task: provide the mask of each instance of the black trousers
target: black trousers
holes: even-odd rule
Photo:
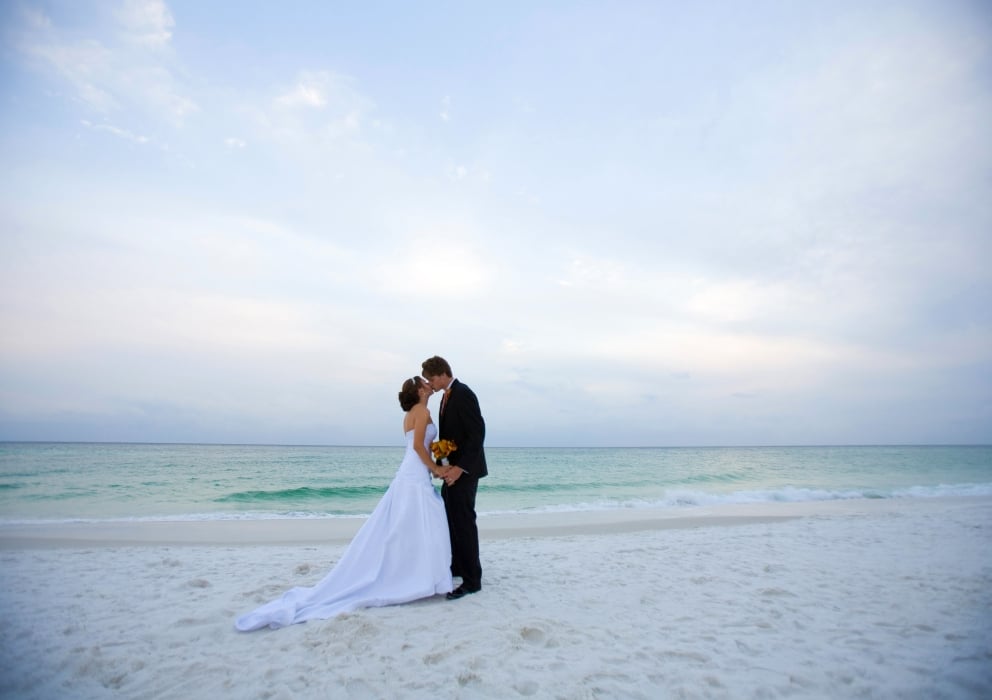
[[[453,575],[461,576],[463,581],[462,585],[472,591],[481,589],[482,570],[479,552],[479,538],[476,520],[475,502],[478,483],[477,479],[464,474],[452,485],[443,484],[441,492],[448,522],[452,556],[451,570]]]

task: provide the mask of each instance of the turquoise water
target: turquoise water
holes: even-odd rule
[[[478,505],[479,514],[651,507],[675,508],[721,503],[821,500],[845,498],[911,498],[992,494],[992,446],[853,446],[847,447],[581,448],[487,448],[490,476],[480,482]],[[138,444],[0,443],[0,522],[126,519],[198,519],[353,516],[368,514],[384,492],[402,456],[402,447],[341,447]]]

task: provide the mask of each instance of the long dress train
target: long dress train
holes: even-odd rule
[[[325,619],[360,608],[397,604],[452,591],[450,542],[443,502],[432,484],[429,472],[413,448],[413,430],[406,432],[406,451],[395,476],[383,497],[330,572],[315,587],[294,587],[278,598],[237,619],[235,626],[239,631],[251,631],[267,626],[273,629],[313,619]],[[437,432],[434,424],[428,424],[424,445],[429,447]]]

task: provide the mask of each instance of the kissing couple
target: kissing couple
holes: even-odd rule
[[[475,506],[478,480],[488,475],[484,451],[485,425],[477,397],[469,387],[455,378],[447,361],[436,355],[422,362],[422,375],[404,381],[397,397],[404,412],[403,428],[406,444],[403,459],[385,494],[329,573],[313,587],[297,587],[235,620],[235,628],[242,631],[281,627],[314,619],[326,619],[361,608],[400,604],[440,594],[453,601],[481,590],[482,574]],[[436,424],[432,418],[427,400],[436,392],[443,392]],[[440,496],[432,483],[434,477],[442,479]],[[441,447],[452,446],[446,455]],[[456,588],[453,577],[462,579]]]

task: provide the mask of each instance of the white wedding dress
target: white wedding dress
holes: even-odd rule
[[[237,619],[235,626],[239,631],[251,631],[267,626],[273,629],[313,619],[325,619],[360,608],[398,604],[452,591],[450,540],[443,502],[432,484],[429,472],[413,448],[413,430],[406,432],[406,450],[398,471],[380,502],[352,540],[333,569],[316,586],[293,588],[280,597]],[[437,432],[435,424],[428,424],[424,440],[428,449]]]

